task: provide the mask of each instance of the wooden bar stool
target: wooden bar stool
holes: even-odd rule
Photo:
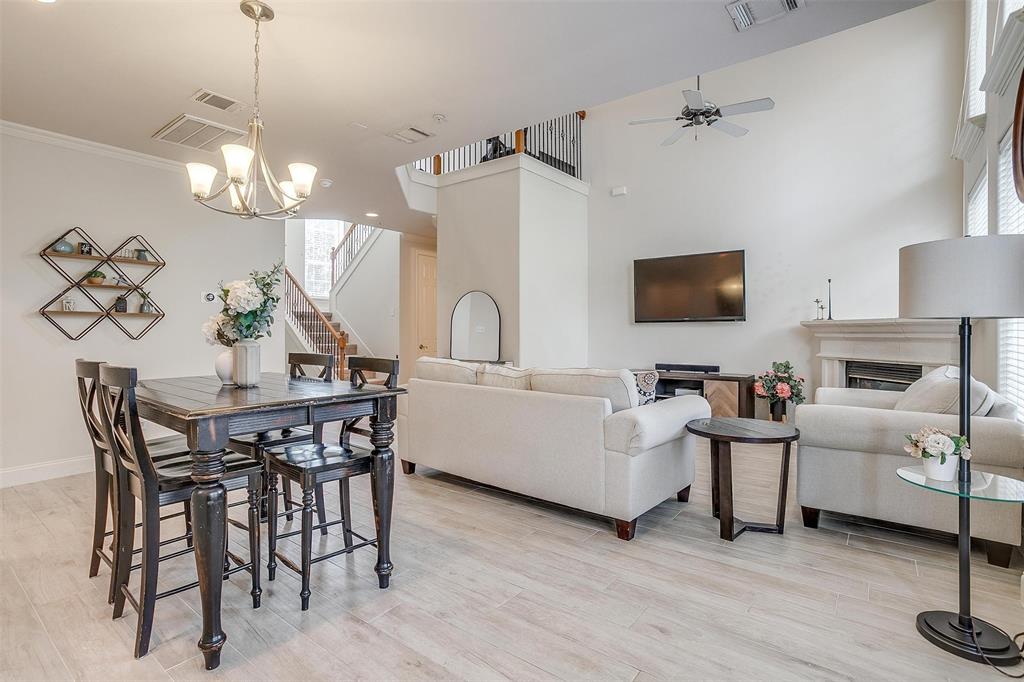
[[[161,541],[160,508],[189,500],[195,485],[191,478],[191,457],[166,460],[157,466],[144,438],[135,394],[137,369],[105,365],[99,367],[99,403],[103,429],[117,472],[114,478],[119,513],[118,542],[114,557],[115,581],[114,619],[122,616],[126,599],[139,613],[134,657],[142,657],[148,652],[156,600],[199,586],[198,581],[159,592],[157,586],[160,561],[194,552],[191,546],[160,557],[160,546],[183,540],[184,536]],[[221,482],[228,491],[246,487],[248,494],[248,526],[250,555],[247,562],[229,552],[226,557],[238,565],[225,569],[224,578],[240,570],[251,573],[253,608],[259,608],[261,599],[260,575],[259,500],[262,468],[257,461],[229,451],[223,459],[226,470]],[[142,504],[142,562],[132,566],[134,550],[134,507],[136,498]],[[137,600],[131,593],[128,585],[131,570],[141,568],[141,590]]]
[[[306,426],[234,437],[230,439],[229,447],[236,452],[243,454],[263,463],[265,450],[269,448],[322,442],[322,425],[315,427]],[[315,378],[327,382],[333,381],[335,374],[335,361],[333,356],[328,354],[302,353],[289,353],[288,358],[291,379],[307,377],[303,365],[322,368]],[[322,486],[315,488],[316,509],[319,523],[324,524],[326,517]],[[290,487],[287,483],[282,491],[287,519],[292,520],[292,510],[295,505],[290,494]],[[267,485],[264,479],[261,495],[261,516],[266,516]],[[326,535],[327,529],[322,527],[321,534]],[[242,500],[228,506],[243,504]]]
[[[85,424],[94,452],[95,477],[95,502],[92,546],[90,554],[89,577],[94,577],[98,574],[100,562],[104,562],[111,570],[108,592],[108,603],[113,603],[115,594],[115,578],[113,550],[117,547],[118,509],[115,485],[116,467],[104,432],[101,415],[97,404],[99,371],[102,362],[76,359],[76,368],[79,402]],[[147,446],[154,462],[158,465],[162,462],[190,456],[184,436],[147,440]],[[161,520],[184,516],[186,541],[191,547],[192,535],[189,502],[185,500],[183,511],[163,516]],[[110,512],[113,531],[106,531],[108,507]],[[112,540],[109,555],[103,546],[109,536]],[[140,529],[141,523],[133,526]]]

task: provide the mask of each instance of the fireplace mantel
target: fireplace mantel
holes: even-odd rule
[[[896,318],[878,319],[830,320],[813,320],[800,323],[815,337],[816,355],[820,371],[818,386],[845,387],[845,363],[850,360],[921,365],[924,372],[946,364],[958,364],[958,320],[931,320]]]

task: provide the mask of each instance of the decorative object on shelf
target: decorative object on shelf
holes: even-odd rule
[[[969,460],[971,456],[970,448],[966,437],[953,434],[950,431],[933,427],[924,427],[916,433],[904,435],[908,442],[903,448],[912,457],[921,459],[926,477],[941,481],[951,481],[955,479],[960,459]]]
[[[130,338],[138,340],[165,316],[163,312],[150,298],[151,309],[150,313],[131,313],[119,310],[118,301],[100,300],[98,289],[106,288],[127,290],[118,293],[123,296],[141,287],[166,265],[149,243],[139,234],[125,240],[108,254],[98,247],[94,239],[79,226],[68,230],[40,252],[39,256],[67,281],[65,288],[39,308],[39,313],[70,340],[79,340],[105,319],[109,319]],[[119,265],[121,262],[149,269],[137,284]],[[72,291],[82,293],[90,310],[77,310],[74,301],[70,300],[71,310],[64,302]],[[88,320],[88,325],[76,331],[65,326],[68,317]],[[69,272],[62,264],[81,264],[81,261],[91,262],[85,275],[79,269]],[[62,242],[73,243],[78,243],[81,247],[70,252],[57,251],[55,247]],[[140,330],[138,323],[127,326],[121,321],[135,318],[149,318]],[[137,246],[146,249],[150,260],[140,261],[135,256]],[[104,284],[108,277],[114,278],[114,284]],[[81,245],[86,245],[88,253],[82,253]]]
[[[252,271],[247,279],[221,283],[219,297],[223,303],[222,312],[212,316],[203,324],[202,331],[208,343],[214,346],[218,344],[231,347],[234,354],[233,369],[234,383],[241,387],[257,386],[260,374],[259,339],[272,334],[273,315],[280,297],[275,291],[281,282],[284,262],[278,262],[270,271]]]
[[[794,368],[789,361],[772,362],[772,368],[757,377],[753,387],[754,393],[757,398],[769,401],[772,421],[786,421],[786,404],[790,401],[797,405],[806,401],[803,393],[804,377],[796,375]]]
[[[91,243],[83,241],[78,243],[78,255],[93,255],[93,248]]]
[[[99,270],[94,269],[87,273],[86,272],[85,280],[87,284],[94,285],[102,285],[106,278],[106,274]]]
[[[822,304],[822,299],[816,298],[814,301],[816,309],[816,320],[823,320],[823,311],[824,307]]]
[[[70,254],[75,252],[75,248],[73,244],[63,237],[52,245],[51,250],[56,253],[61,254]]]
[[[828,303],[827,307],[828,315],[827,319],[832,321],[833,317],[832,315],[831,300],[831,287],[832,279],[828,277],[827,282],[827,297]]]
[[[75,312],[75,303],[74,299],[68,298],[62,298],[61,301],[61,310],[64,312]]]
[[[221,146],[227,178],[226,182],[217,190],[212,189],[218,171],[214,166],[203,163],[186,163],[193,197],[196,201],[214,210],[244,218],[285,219],[295,216],[300,205],[309,198],[317,169],[314,165],[303,163],[288,164],[291,180],[279,182],[272,172],[264,152],[262,140],[263,124],[260,114],[259,90],[260,68],[260,24],[274,19],[274,12],[270,6],[258,0],[243,0],[240,4],[241,13],[255,21],[253,113],[248,125],[249,133],[247,145],[229,144]],[[264,186],[273,205],[265,210],[257,206],[257,190]],[[228,194],[231,209],[217,208],[211,202],[226,193]]]
[[[138,291],[141,301],[139,308],[139,312],[145,314],[152,314],[154,311],[154,307],[151,301],[149,292],[139,287]]]
[[[1024,261],[1024,235],[1007,234],[955,238],[926,242],[903,247],[899,252],[899,314],[901,318],[959,319],[959,434],[969,443],[971,439],[971,350],[972,318],[995,319],[1024,317],[1024,289],[1021,285],[1021,265]],[[969,660],[1002,666],[1017,665],[1022,654],[1016,643],[1000,628],[973,616],[971,612],[971,506],[972,472],[969,458],[960,457],[957,471],[958,503],[959,599],[958,612],[936,610],[920,612],[916,619],[917,630],[926,640],[945,651]],[[985,273],[982,278],[971,273]]]
[[[127,297],[124,295],[119,295],[115,300],[115,304],[114,311],[121,313],[126,313],[128,304]]]
[[[135,249],[135,259],[140,261],[147,262],[150,260],[150,255],[148,249],[143,248]]]

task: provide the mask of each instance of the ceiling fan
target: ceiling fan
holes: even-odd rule
[[[697,90],[682,90],[686,104],[678,116],[645,119],[630,121],[628,125],[639,125],[668,122],[682,122],[681,126],[673,133],[661,142],[661,146],[669,146],[677,142],[686,132],[688,128],[705,125],[709,127],[735,137],[740,137],[749,133],[748,129],[728,121],[724,117],[774,109],[774,101],[770,98],[764,98],[737,103],[720,107],[704,97],[700,89],[700,76],[697,76]]]

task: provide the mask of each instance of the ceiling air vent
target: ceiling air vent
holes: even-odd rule
[[[391,133],[387,136],[407,144],[413,144],[433,136],[433,133],[427,132],[415,127],[409,127]]]
[[[182,114],[163,127],[151,137],[159,140],[206,151],[216,151],[222,145],[236,142],[247,135],[244,131],[186,114]]]
[[[211,106],[222,111],[230,112],[234,112],[241,108],[241,104],[236,100],[204,89],[196,92],[193,96],[193,101]]]
[[[760,25],[782,17],[789,13],[802,8],[806,6],[806,0],[737,0],[726,5],[727,11],[737,30],[741,32],[745,31],[756,25]]]

